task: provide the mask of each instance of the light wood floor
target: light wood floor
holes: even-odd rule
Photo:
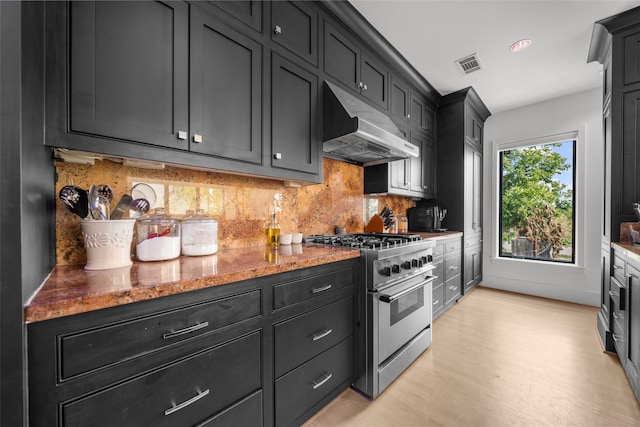
[[[351,389],[344,392],[306,423],[304,427],[374,426],[640,426],[640,409],[617,357],[602,350],[596,331],[596,308],[527,296],[479,287],[434,321],[432,346],[374,401],[369,402]]]

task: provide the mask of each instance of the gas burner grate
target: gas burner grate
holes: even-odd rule
[[[342,246],[355,248],[372,249],[384,249],[407,245],[422,239],[420,235],[400,234],[362,233],[361,233],[359,234],[333,235],[314,235],[305,237],[304,240],[307,243],[312,243],[336,246]]]

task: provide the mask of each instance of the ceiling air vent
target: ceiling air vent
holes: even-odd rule
[[[477,71],[483,68],[480,60],[477,54],[473,52],[473,54],[467,56],[454,62],[457,63],[456,64],[463,74],[469,74],[473,72]]]

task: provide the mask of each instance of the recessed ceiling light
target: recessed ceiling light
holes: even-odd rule
[[[510,50],[513,52],[518,52],[523,50],[530,46],[533,42],[529,39],[525,39],[517,41],[510,46]]]

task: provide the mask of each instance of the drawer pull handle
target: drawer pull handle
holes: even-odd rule
[[[199,390],[197,395],[177,405],[175,405],[168,409],[164,411],[165,416],[171,415],[171,414],[184,408],[194,403],[209,394],[210,390],[206,389],[205,391],[201,392]]]
[[[173,338],[177,336],[186,334],[205,328],[209,326],[209,322],[204,322],[186,328],[166,333],[163,336],[164,339],[168,339]]]
[[[314,390],[320,387],[332,378],[332,374],[325,374],[323,378],[320,380],[313,381],[313,388]]]
[[[622,342],[623,341],[622,337],[619,336],[615,334],[612,334],[612,336],[615,342],[620,342],[618,341]]]
[[[448,287],[450,288],[449,289],[453,291],[457,290],[459,288],[456,286],[452,285]]]
[[[330,284],[319,288],[313,288],[312,291],[313,294],[320,293],[328,290],[332,288],[332,285]]]
[[[448,268],[451,270],[456,270],[459,268],[456,266],[452,266]]]
[[[434,306],[438,304],[439,304],[439,300],[434,300],[433,303]]]
[[[621,314],[614,312],[613,315],[616,320],[624,319],[624,316],[625,315]]]
[[[327,336],[332,333],[332,329],[326,329],[325,331],[313,335],[312,340],[312,341],[316,341],[321,339]]]
[[[609,295],[612,297],[618,297],[619,295],[619,293],[611,291],[609,291]]]
[[[613,265],[614,270],[616,270],[622,268],[622,267],[617,265]]]

